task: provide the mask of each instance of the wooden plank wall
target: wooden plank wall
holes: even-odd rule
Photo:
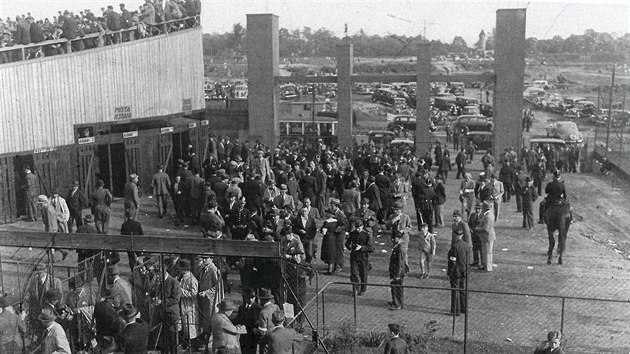
[[[28,151],[33,149],[74,144],[73,124],[113,121],[115,107],[131,106],[132,119],[183,113],[183,99],[191,98],[193,110],[204,109],[202,33],[201,26],[190,29],[117,45],[51,57],[0,65],[0,87],[8,88],[0,96],[0,153]]]

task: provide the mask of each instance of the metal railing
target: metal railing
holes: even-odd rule
[[[37,43],[32,43],[24,45],[20,44],[0,48],[0,65],[3,61],[6,63],[16,62],[45,57],[44,49],[55,45],[62,53],[59,54],[73,53],[79,47],[84,47],[80,51],[111,45],[153,37],[159,35],[167,35],[170,33],[199,26],[200,22],[200,15],[152,24],[146,24],[134,26],[115,31],[106,31],[95,33],[89,33],[84,36],[71,39],[60,39],[48,40]],[[77,46],[78,42],[86,41],[95,40],[95,45],[89,48],[82,46]],[[145,26],[147,34],[143,36],[139,33]]]

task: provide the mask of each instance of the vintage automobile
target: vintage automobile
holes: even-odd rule
[[[280,87],[280,99],[283,100],[292,100],[299,99],[299,92],[297,86],[293,84],[287,84]]]
[[[378,130],[380,131],[370,131],[368,134],[368,141],[373,143],[378,146],[386,146],[390,144],[395,138],[395,136],[394,132],[390,131],[384,131]]]
[[[480,111],[480,107],[477,105],[466,105],[468,106],[464,106],[462,110],[462,115],[477,115],[481,114]]]
[[[463,97],[456,97],[455,100],[455,104],[463,109],[464,107],[473,105],[477,105],[479,104],[479,100],[475,98]]]
[[[524,145],[529,147],[532,151],[537,150],[538,147],[543,148],[546,146],[550,146],[556,148],[561,148],[567,145],[565,141],[561,139],[556,138],[542,137],[531,137],[529,140],[529,144]]]
[[[465,94],[465,86],[463,82],[450,82],[450,92],[457,96],[460,96]]]
[[[394,117],[394,118],[387,126],[387,130],[396,133],[394,134],[399,134],[403,132],[408,132],[416,130],[416,117],[409,115],[399,115]],[[430,121],[429,131],[432,132],[436,131],[436,128],[432,121]]]
[[[472,132],[488,132],[492,133],[494,129],[494,124],[492,118],[486,117],[482,115],[460,115],[457,119],[452,125],[452,131],[457,132],[461,135],[467,135]]]
[[[595,114],[596,106],[594,102],[584,100],[580,100],[575,103],[572,107],[565,112],[565,117],[581,119],[579,118],[588,118]]]
[[[546,127],[546,133],[547,137],[559,139],[563,140],[566,144],[582,144],[583,142],[582,134],[579,131],[578,127],[576,123],[571,121],[558,121],[551,124]]]

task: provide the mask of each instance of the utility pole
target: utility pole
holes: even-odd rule
[[[607,157],[609,150],[610,128],[611,128],[612,120],[613,97],[613,91],[614,87],[615,77],[616,61],[613,65],[612,77],[610,90],[609,97],[609,115],[607,124],[606,143],[606,147],[605,156]]]

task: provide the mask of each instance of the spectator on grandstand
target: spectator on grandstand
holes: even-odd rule
[[[30,31],[31,23],[26,19],[22,19],[19,15],[16,19],[17,27],[16,25],[15,39],[15,43],[25,45],[32,43],[31,38]]]
[[[77,22],[72,14],[66,11],[63,18],[63,22],[61,26],[62,32],[62,37],[71,40],[75,39],[78,35]],[[80,51],[84,49],[83,42],[81,41],[72,41],[72,51]]]
[[[140,18],[141,21],[148,26],[152,26],[156,24],[156,11],[152,4],[147,0],[147,2],[143,5],[142,6],[142,12]]]

